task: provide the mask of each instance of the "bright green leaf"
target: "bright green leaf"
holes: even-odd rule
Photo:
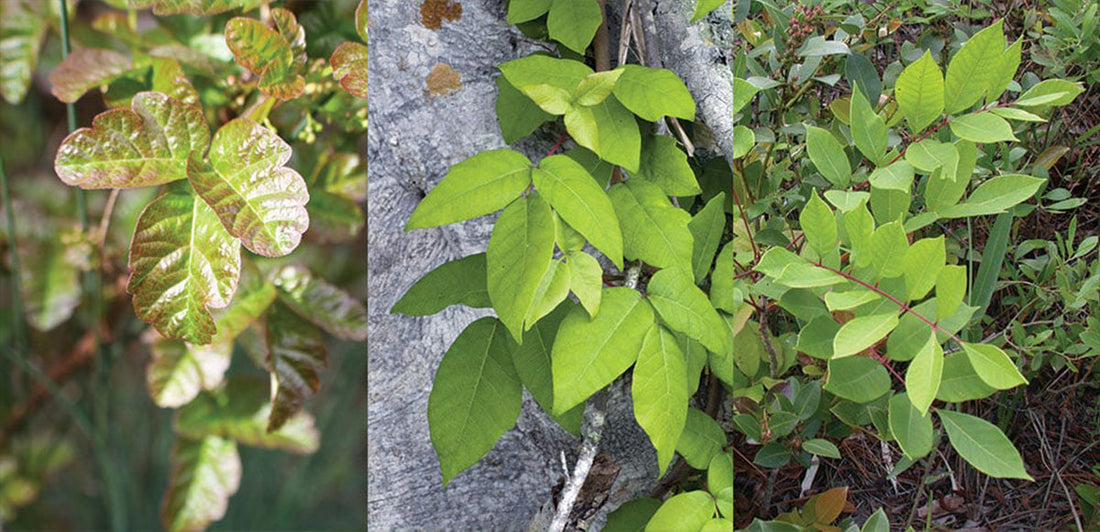
[[[945,240],[942,235],[935,238],[927,238],[919,240],[909,247],[902,259],[907,294],[910,301],[921,299],[934,287],[940,271],[945,265],[946,257]]]
[[[591,106],[602,102],[610,95],[617,81],[624,71],[620,69],[613,70],[594,73],[587,76],[579,82],[576,88],[573,92],[572,97],[576,104],[586,106]]]
[[[709,274],[722,237],[725,230],[726,218],[723,206],[725,199],[725,192],[720,192],[708,201],[705,206],[694,215],[688,225],[690,231],[693,237],[692,262],[695,282],[699,283]]]
[[[531,162],[525,155],[510,149],[495,149],[481,152],[453,166],[440,182],[421,201],[406,224],[405,230],[434,227],[472,218],[499,210],[515,200],[531,183]]]
[[[643,180],[632,179],[626,182],[614,185],[608,193],[622,228],[624,254],[629,259],[639,259],[659,268],[681,267],[686,273],[691,271],[694,240],[688,227],[691,217],[687,212],[672,205],[659,186]]]
[[[1013,362],[1003,350],[990,344],[981,344],[963,343],[962,346],[972,367],[975,371],[986,384],[994,388],[1003,390],[1012,388],[1019,385],[1028,383],[1027,379],[1023,377]]]
[[[669,70],[627,64],[619,67],[624,71],[614,89],[615,97],[632,112],[647,121],[655,122],[663,116],[672,116],[691,121],[695,119],[695,103],[685,84],[676,74]]]
[[[599,309],[602,295],[603,279],[603,269],[595,258],[584,252],[569,253],[568,266],[570,270],[570,288],[590,316],[595,317]]]
[[[519,199],[507,207],[497,219],[487,247],[487,287],[490,299],[497,314],[517,341],[521,341],[525,318],[539,284],[549,267],[553,253],[555,232],[550,206],[536,193]]]
[[[994,24],[980,31],[970,38],[954,56],[948,66],[945,78],[945,109],[948,114],[954,114],[968,108],[985,96],[991,85],[999,80],[1000,76],[996,67],[1000,62],[1000,58],[1005,51],[1006,42],[1003,30],[1003,19],[998,19]]]
[[[721,454],[723,447],[727,444],[725,432],[716,421],[701,410],[689,407],[684,429],[676,446],[676,450],[691,467],[702,470],[708,467],[713,457]]]
[[[651,135],[643,138],[639,170],[633,176],[658,184],[668,196],[690,196],[700,194],[702,191],[688,162],[687,155],[677,147],[675,139],[666,135]]]
[[[711,305],[706,294],[695,285],[689,272],[676,268],[660,270],[653,276],[647,286],[647,293],[649,300],[664,322],[671,328],[701,342],[708,350],[718,353],[725,353],[732,350],[731,338],[716,310]]]
[[[872,163],[878,165],[886,152],[888,143],[887,132],[885,123],[881,117],[877,115],[864,94],[862,94],[858,85],[854,85],[852,98],[850,106],[851,133],[857,147]]]
[[[662,327],[650,327],[642,344],[633,372],[632,391],[633,409],[636,420],[649,437],[652,444],[657,451],[658,471],[663,474],[672,459],[686,420],[689,397],[687,387],[684,355],[672,334]]]
[[[922,414],[910,401],[906,392],[893,395],[889,402],[889,419],[890,431],[909,460],[917,460],[927,455],[933,449],[933,429],[931,413],[926,412]]]
[[[895,94],[898,105],[907,122],[912,133],[916,134],[940,117],[945,107],[944,94],[944,80],[940,69],[933,59],[929,51],[925,51],[924,55],[917,61],[906,67],[896,81]]]
[[[608,257],[618,267],[622,267],[623,244],[619,221],[610,199],[584,167],[569,157],[562,155],[554,155],[543,159],[533,173],[534,186],[560,217]]]
[[[1013,133],[1011,125],[1001,117],[987,112],[975,113],[954,117],[949,124],[953,133],[961,138],[978,143],[990,143],[1004,141],[1019,141]]]
[[[979,185],[964,202],[940,211],[941,216],[948,218],[970,217],[1000,213],[1032,197],[1046,180],[1029,176],[1016,174],[995,177]]]
[[[905,381],[909,399],[916,410],[922,415],[927,414],[929,408],[939,389],[943,373],[944,359],[943,351],[934,331],[929,326],[928,331],[929,338],[915,356],[907,369]]]
[[[1027,473],[1019,453],[1001,430],[994,425],[980,418],[966,414],[940,409],[938,415],[953,447],[963,458],[981,472],[997,478],[1017,478],[1027,480],[1035,480]]]
[[[596,0],[553,0],[546,23],[550,38],[561,43],[574,52],[583,55],[596,33],[597,29],[603,22],[603,15],[602,10]]]
[[[834,359],[854,355],[872,346],[882,339],[898,325],[898,316],[894,313],[855,317],[843,325],[842,325],[835,338],[833,347]]]
[[[663,502],[646,526],[645,531],[650,532],[680,531],[687,532],[700,532],[709,520],[713,517],[715,505],[712,496],[703,491],[690,491],[678,494]]]
[[[829,182],[838,187],[843,188],[847,187],[851,179],[851,166],[840,142],[827,130],[812,126],[808,126],[806,135],[807,147],[810,158],[819,171]]]
[[[809,200],[799,216],[800,225],[806,240],[822,260],[836,252],[839,246],[836,218],[831,208],[818,196],[814,189]]]
[[[872,359],[852,356],[854,357],[836,358],[829,360],[826,381],[823,389],[845,399],[859,403],[868,403],[886,394],[890,389],[890,376],[882,364]]]

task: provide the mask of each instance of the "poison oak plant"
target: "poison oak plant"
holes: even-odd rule
[[[557,145],[536,163],[512,148],[486,150],[454,165],[411,214],[406,230],[435,227],[500,211],[485,252],[443,264],[419,280],[391,310],[411,316],[429,315],[453,304],[492,309],[496,315],[475,320],[452,342],[435,375],[427,412],[432,442],[438,455],[444,484],[477,462],[516,421],[521,408],[523,387],[565,430],[591,438],[592,429],[583,419],[587,399],[629,372],[635,416],[656,450],[658,470],[666,471],[676,454],[709,477],[705,489],[687,490],[664,502],[652,499],[635,501],[617,517],[659,530],[688,518],[697,531],[705,523],[728,530],[732,513],[732,457],[725,447],[729,438],[712,416],[718,399],[706,404],[712,414],[690,405],[703,374],[711,387],[733,387],[732,316],[723,311],[731,307],[732,255],[729,245],[728,203],[722,176],[714,187],[701,187],[696,171],[675,138],[654,132],[663,119],[695,120],[695,103],[681,79],[668,70],[627,63],[611,70],[606,41],[593,47],[597,71],[581,61],[603,21],[598,2],[512,0],[508,5],[509,22],[544,27],[563,57],[539,53],[499,64],[497,112],[505,141],[514,142],[548,123],[566,129]],[[577,144],[558,153],[569,137]]]
[[[967,329],[980,324],[990,296],[971,284],[975,273],[952,252],[960,247],[943,229],[951,221],[998,214],[1010,222],[1013,212],[1030,212],[1024,203],[1042,189],[1046,180],[1012,171],[1004,147],[1017,141],[1017,132],[1048,117],[1052,108],[1069,105],[1083,89],[1079,83],[1054,78],[1023,88],[1016,80],[1023,41],[1007,42],[1001,21],[975,32],[942,68],[927,50],[895,74],[892,91],[867,60],[853,51],[860,40],[862,20],[847,20],[857,28],[832,32],[832,38],[785,32],[777,22],[775,49],[798,39],[801,44],[780,59],[749,53],[735,65],[734,112],[744,118],[749,110],[774,117],[778,127],[735,126],[735,192],[751,216],[735,219],[734,256],[734,307],[738,347],[734,352],[735,426],[754,447],[756,465],[769,468],[842,456],[829,438],[843,436],[858,428],[899,446],[903,456],[893,475],[931,454],[942,432],[957,454],[982,473],[1001,478],[1032,479],[1019,453],[998,426],[963,411],[958,405],[1027,383],[1020,369],[1030,360]],[[845,78],[851,94],[829,105],[832,120],[786,124],[810,83],[835,83]],[[823,60],[848,62],[844,77],[818,76]],[[981,265],[990,294],[1001,263],[988,270]],[[752,316],[777,327],[749,327]],[[796,203],[793,210],[780,210],[778,198]],[[871,530],[886,530],[879,519]],[[769,10],[776,20],[786,12]],[[799,221],[788,226],[787,214]]]
[[[149,394],[157,405],[178,409],[174,427],[179,437],[172,455],[173,470],[162,510],[165,529],[198,530],[224,515],[229,497],[236,491],[242,474],[237,443],[309,454],[318,448],[318,433],[303,403],[318,390],[327,359],[326,334],[350,341],[366,339],[366,313],[363,303],[294,260],[304,237],[331,243],[348,242],[362,229],[366,189],[365,166],[358,156],[359,135],[365,133],[366,48],[364,43],[311,41],[292,12],[263,0],[117,0],[107,3],[129,11],[130,17],[115,10],[98,16],[92,27],[110,40],[105,48],[76,48],[49,75],[54,97],[71,104],[89,91],[98,90],[109,108],[63,140],[53,165],[60,181],[77,188],[123,190],[157,187],[137,216],[128,252],[128,279],[124,286],[137,316],[156,330],[147,377]],[[25,30],[18,42],[27,70],[5,69],[4,97],[18,100],[26,90],[48,12],[29,2],[5,1],[5,18],[13,17]],[[271,381],[227,375],[235,346],[241,346]],[[151,7],[156,15],[198,15],[159,20],[155,30],[138,31],[135,10]],[[76,303],[31,324],[46,330],[66,320]],[[366,0],[360,0],[353,29],[366,42]],[[76,282],[76,275],[40,285],[55,290]],[[310,22],[324,31],[322,16],[312,11]],[[30,302],[50,295],[28,293]]]

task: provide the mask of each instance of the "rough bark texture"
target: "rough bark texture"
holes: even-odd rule
[[[450,166],[483,150],[504,146],[495,117],[497,64],[540,49],[505,23],[504,1],[495,0],[461,1],[461,16],[426,21],[419,1],[383,0],[370,2],[370,129],[368,147],[370,171],[369,207],[369,251],[368,522],[369,530],[525,530],[563,472],[560,455],[564,452],[572,468],[580,441],[562,430],[525,394],[524,408],[517,423],[477,465],[456,477],[443,489],[438,461],[430,442],[426,412],[431,383],[441,357],[457,334],[485,311],[454,307],[431,317],[413,318],[389,314],[389,309],[415,281],[441,263],[484,250],[491,232],[492,216],[435,229],[404,232],[402,227],[421,198],[440,180]],[[622,469],[600,516],[593,521],[596,530],[607,512],[627,500],[646,494],[656,480],[655,455],[645,436],[633,420],[628,383],[618,383],[609,394],[608,421],[601,447]],[[554,131],[520,143],[520,148],[536,159],[546,153],[557,136]],[[660,4],[679,4],[678,15],[685,26],[694,1],[668,0]],[[428,0],[429,5],[446,5],[444,1]]]

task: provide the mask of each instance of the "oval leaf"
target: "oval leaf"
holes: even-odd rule
[[[515,200],[531,183],[531,162],[526,156],[510,149],[496,149],[482,152],[454,165],[439,183],[427,195],[416,208],[405,226],[405,230],[434,227],[472,218],[499,210]]]
[[[644,340],[633,371],[632,394],[634,415],[638,423],[645,431],[657,452],[659,473],[663,473],[672,459],[686,420],[689,396],[687,388],[685,358],[672,334],[661,326],[650,328]]]
[[[533,172],[533,181],[536,188],[560,217],[608,257],[617,267],[622,268],[622,234],[616,214],[609,198],[584,167],[569,157],[562,155],[553,155],[542,160]]]
[[[981,472],[997,478],[1015,478],[1027,480],[1034,480],[1026,471],[1020,454],[1000,429],[994,425],[980,418],[966,414],[940,409],[938,415],[953,447],[963,458]]]
[[[333,335],[343,339],[363,341],[367,339],[367,312],[364,304],[337,287],[316,276],[306,268],[298,266],[286,266],[276,271],[273,276],[273,282],[278,290],[280,300],[305,319],[318,325]]]

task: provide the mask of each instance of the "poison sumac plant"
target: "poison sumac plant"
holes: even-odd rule
[[[727,170],[704,173],[714,186],[701,187],[697,176],[705,167],[693,164],[674,137],[656,133],[665,120],[695,120],[695,103],[683,82],[670,70],[625,63],[611,70],[607,43],[592,45],[603,22],[599,3],[513,0],[508,5],[508,20],[559,45],[562,58],[540,53],[499,64],[497,114],[505,142],[514,142],[548,123],[566,128],[557,145],[536,163],[513,148],[486,150],[454,165],[411,214],[406,230],[440,226],[500,211],[485,252],[443,264],[418,281],[391,310],[413,316],[432,314],[454,304],[493,309],[497,315],[473,321],[454,341],[436,372],[428,407],[429,427],[445,484],[478,461],[518,419],[524,386],[566,431],[593,439],[592,423],[583,421],[586,401],[631,369],[634,415],[656,449],[659,471],[665,472],[677,452],[692,467],[710,472],[707,489],[688,490],[663,503],[652,499],[636,502],[611,520],[640,519],[658,529],[683,518],[720,527],[732,525],[732,457],[724,447],[729,438],[713,417],[724,387],[733,388],[732,316],[726,313],[733,274],[730,247],[718,253],[728,235]],[[690,404],[704,373],[711,375],[710,415]],[[596,71],[579,59],[592,47]],[[576,145],[557,153],[570,136]],[[598,400],[586,408],[602,410]]]
[[[50,74],[53,95],[70,105],[89,91],[99,89],[108,108],[62,141],[53,167],[63,183],[84,189],[112,189],[112,199],[135,188],[159,187],[137,216],[128,252],[129,277],[125,284],[137,316],[156,329],[146,386],[156,405],[178,409],[174,426],[179,438],[172,455],[173,471],[161,510],[166,529],[201,529],[224,515],[229,497],[238,489],[241,472],[237,443],[304,453],[316,451],[319,435],[303,402],[318,391],[327,360],[326,333],[344,340],[366,340],[366,313],[364,303],[294,260],[304,238],[323,243],[345,243],[361,232],[366,188],[365,165],[358,156],[366,123],[366,0],[359,1],[353,29],[365,43],[310,40],[293,12],[263,0],[115,0],[107,3],[130,11],[130,17],[114,10],[99,15],[92,27],[111,39],[105,48],[76,48]],[[28,3],[5,0],[5,17],[25,26],[19,59],[29,66],[26,70],[4,69],[4,97],[18,100],[26,89],[48,13]],[[226,375],[236,345],[242,347],[271,380]],[[200,15],[168,20],[158,18],[156,28],[139,32],[134,10],[152,7],[155,15]],[[61,312],[30,323],[47,330],[67,319],[76,304],[59,304]]]

